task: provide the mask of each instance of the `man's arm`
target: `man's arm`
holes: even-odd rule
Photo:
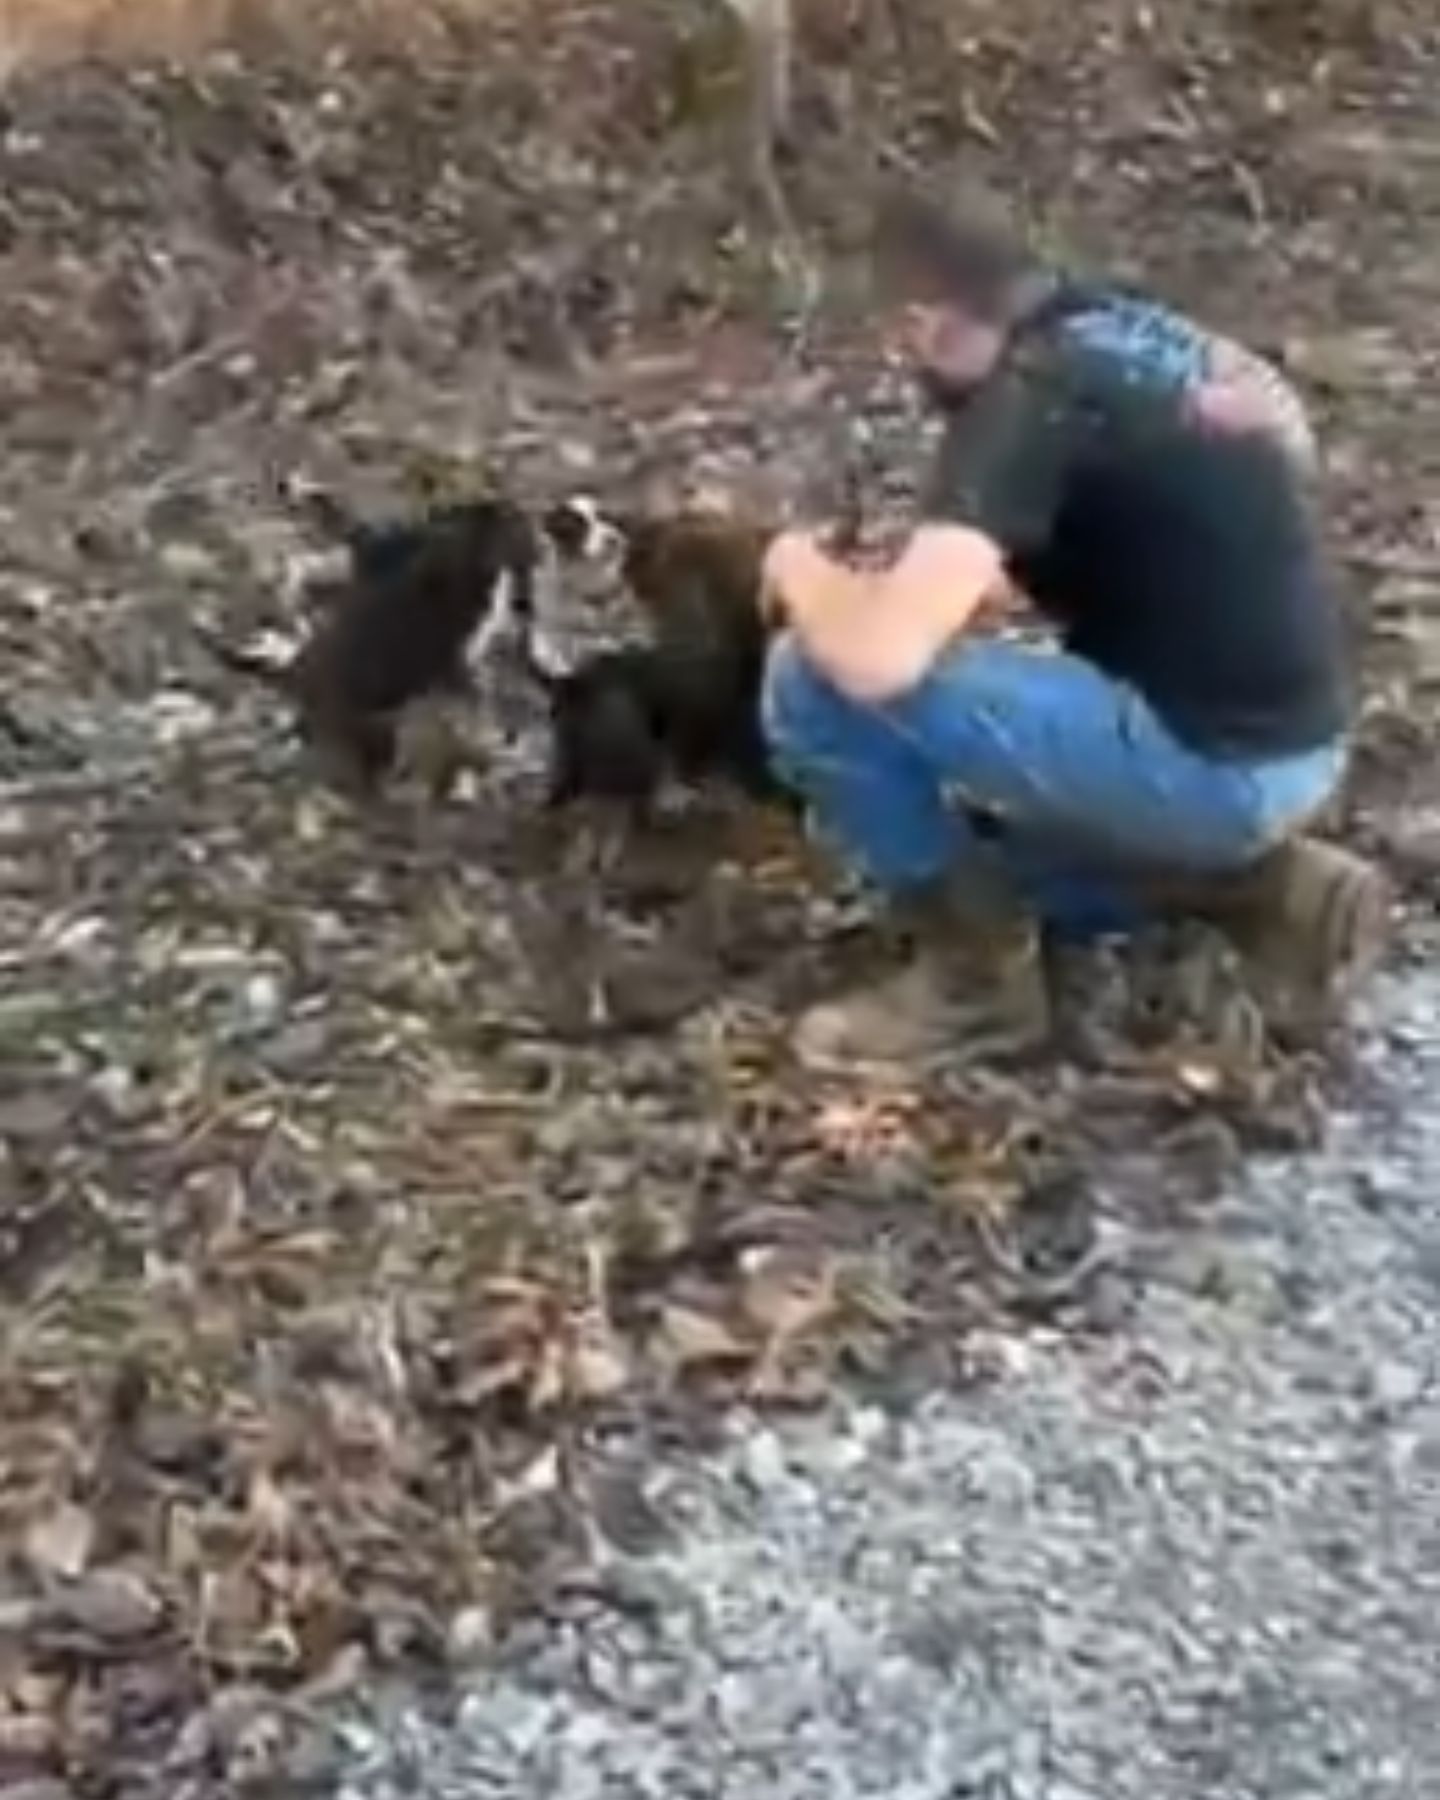
[[[919,682],[985,603],[1006,591],[1006,559],[1042,544],[1097,416],[1058,357],[1037,355],[1028,353],[1007,363],[950,417],[933,476],[922,503],[920,523],[896,562],[883,572],[856,572],[825,555],[810,533],[787,533],[777,540],[766,563],[765,584],[773,610],[787,619],[810,658],[843,691],[868,704],[893,699]]]
[[[978,607],[1005,582],[1000,548],[985,534],[960,525],[921,524],[893,565],[882,571],[856,571],[830,558],[810,532],[788,532],[776,540],[766,558],[764,582],[773,609],[786,620],[810,660],[843,692],[862,703],[881,704],[917,685],[949,643],[966,628]]]

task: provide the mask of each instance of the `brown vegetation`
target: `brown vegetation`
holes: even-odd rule
[[[783,1012],[827,968],[858,954],[847,899],[797,840],[704,813],[610,887],[568,881],[524,826],[537,771],[492,732],[493,781],[474,803],[356,816],[324,804],[291,758],[276,712],[223,680],[193,647],[192,614],[268,623],[299,532],[273,496],[276,473],[327,480],[361,501],[396,499],[417,456],[483,459],[530,495],[580,482],[624,498],[658,470],[813,508],[855,414],[876,425],[878,509],[903,496],[916,428],[844,308],[860,167],[878,141],[921,161],[983,166],[1058,232],[1285,355],[1319,415],[1336,536],[1371,607],[1371,696],[1350,830],[1389,843],[1406,804],[1434,803],[1437,549],[1435,50],[1429,8],[1325,62],[1227,31],[1210,3],[809,5],[796,73],[796,215],[835,278],[807,346],[777,316],[754,210],[716,145],[736,89],[720,14],[666,0],[550,0],[429,32],[401,2],[369,12],[409,53],[314,60],[340,12],[163,7],[7,7],[9,41],[55,65],[16,72],[0,137],[0,667],[0,1558],[0,1782],[41,1777],[85,1796],[224,1792],[297,1749],[328,1695],[385,1664],[473,1659],[518,1605],[545,1601],[607,1488],[590,1424],[698,1423],[715,1394],[804,1402],[844,1368],[880,1373],[903,1344],[939,1377],[974,1371],[976,1322],[1067,1302],[1066,1257],[1101,1196],[1165,1231],[1249,1145],[1304,1137],[1320,1087],[1310,1067],[1238,1054],[1223,1011],[1149,1022],[1109,1070],[887,1095],[813,1088],[783,1054]],[[146,62],[229,32],[246,54],[193,69]],[[103,43],[128,67],[65,65],[62,52]]]

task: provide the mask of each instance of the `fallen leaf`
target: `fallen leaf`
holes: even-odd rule
[[[87,1574],[77,1585],[55,1594],[48,1609],[49,1621],[66,1632],[93,1639],[98,1646],[119,1645],[148,1636],[160,1624],[164,1610],[161,1600],[139,1575],[124,1569],[99,1569]]]
[[[44,1777],[7,1784],[0,1792],[4,1800],[74,1800],[74,1791],[66,1782]]]
[[[95,1533],[94,1520],[85,1509],[68,1502],[63,1502],[47,1514],[32,1522],[25,1539],[26,1556],[34,1568],[41,1572],[73,1580],[83,1573],[93,1548]]]
[[[1179,1064],[1175,1071],[1176,1079],[1187,1092],[1206,1097],[1214,1097],[1224,1085],[1223,1073],[1212,1065],[1190,1061]]]
[[[532,1368],[527,1391],[528,1402],[533,1412],[540,1413],[556,1405],[566,1396],[566,1349],[558,1335],[546,1340],[540,1347]]]
[[[309,1704],[331,1701],[353,1692],[367,1676],[368,1658],[364,1646],[353,1642],[342,1645],[325,1665],[303,1685],[298,1696]]]
[[[666,1303],[661,1310],[656,1336],[660,1353],[678,1370],[705,1363],[745,1361],[753,1350],[719,1319],[677,1303]]]
[[[597,1400],[611,1397],[628,1387],[631,1377],[629,1361],[622,1345],[606,1321],[596,1317],[587,1317],[577,1334],[570,1351],[566,1386],[576,1399]]]
[[[57,1095],[31,1093],[0,1103],[0,1138],[9,1138],[17,1141],[41,1139],[53,1136],[63,1130],[73,1109],[73,1104]]]
[[[0,1769],[6,1764],[43,1763],[51,1758],[58,1746],[59,1734],[55,1719],[47,1714],[16,1713],[0,1715]],[[8,1800],[11,1789],[7,1786],[0,1789],[0,1800]]]
[[[746,1318],[772,1339],[792,1340],[815,1327],[833,1313],[837,1302],[834,1258],[787,1247],[755,1247],[744,1252],[740,1259],[742,1278],[739,1301]]]
[[[496,1504],[500,1509],[526,1498],[531,1498],[556,1492],[560,1485],[561,1467],[558,1447],[552,1443],[531,1460],[515,1475],[497,1483]]]
[[[258,1544],[283,1544],[293,1526],[293,1508],[266,1469],[257,1469],[250,1480],[247,1513]]]

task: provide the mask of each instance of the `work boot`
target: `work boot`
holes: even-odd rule
[[[796,1026],[793,1042],[799,1060],[815,1067],[913,1065],[952,1055],[965,1059],[1018,1057],[1048,1040],[1050,1019],[1038,930],[997,876],[970,871],[908,898],[897,907],[896,922],[913,942],[912,958],[893,976],[806,1011]]]
[[[1242,958],[1247,978],[1270,1021],[1283,1036],[1312,1037],[1333,1022],[1379,962],[1388,942],[1391,902],[1390,886],[1379,869],[1345,849],[1313,838],[1299,837],[1283,844],[1243,871],[1189,883],[1181,904],[1225,933]]]

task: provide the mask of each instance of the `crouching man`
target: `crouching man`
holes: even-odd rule
[[[945,425],[918,528],[884,572],[854,572],[826,555],[814,533],[785,532],[767,553],[764,602],[783,626],[768,666],[763,715],[773,756],[822,828],[890,898],[915,947],[914,959],[881,986],[816,1008],[799,1022],[797,1049],[810,1060],[855,1062],[1022,1052],[1046,1041],[1051,1027],[1041,939],[1129,929],[1156,909],[1207,917],[1231,935],[1260,991],[1293,1027],[1325,1023],[1383,949],[1390,900],[1378,870],[1304,831],[1335,794],[1345,769],[1352,702],[1342,609],[1312,518],[1311,440],[1297,397],[1264,361],[1134,291],[1075,282],[1045,266],[991,217],[952,215],[921,194],[893,196],[881,210],[876,263],[892,321]],[[1028,648],[969,632],[982,605],[1018,591],[1056,628],[1059,643]]]

